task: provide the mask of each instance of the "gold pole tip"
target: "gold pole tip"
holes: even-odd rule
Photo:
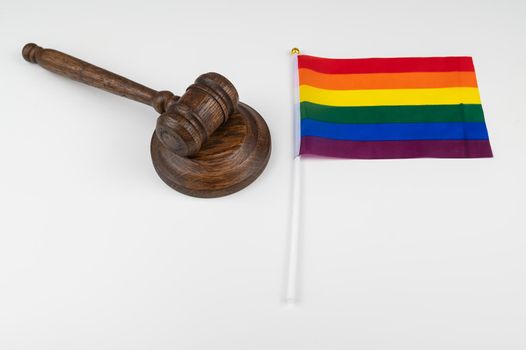
[[[300,50],[298,48],[294,47],[295,48],[292,48],[290,52],[292,54],[290,55],[295,55],[296,53],[296,55],[300,54]]]

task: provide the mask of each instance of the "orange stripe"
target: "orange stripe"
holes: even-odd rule
[[[300,85],[307,85],[323,89],[334,90],[354,90],[377,89],[398,89],[433,88],[456,87],[477,87],[477,84],[475,72],[462,72],[458,71],[450,72],[420,72],[398,73],[378,73],[356,74],[326,74],[313,71],[302,67],[299,72]]]

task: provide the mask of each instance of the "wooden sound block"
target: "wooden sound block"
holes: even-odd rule
[[[271,139],[269,130],[263,118],[253,109],[247,105],[240,102],[237,111],[221,126],[213,133],[198,153],[190,157],[179,156],[165,148],[154,132],[151,142],[151,154],[155,170],[164,182],[174,189],[184,194],[197,197],[208,198],[225,196],[238,191],[249,185],[262,173],[268,162],[271,151]]]

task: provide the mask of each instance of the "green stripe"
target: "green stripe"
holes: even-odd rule
[[[329,106],[321,105],[309,102],[301,102],[301,118],[333,123],[359,124],[376,123],[412,123],[435,122],[484,122],[484,117],[482,108],[480,104],[437,105],[385,106],[343,107]]]

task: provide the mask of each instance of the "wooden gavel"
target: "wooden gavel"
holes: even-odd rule
[[[230,81],[218,73],[207,73],[199,76],[180,98],[169,91],[157,91],[56,50],[42,48],[30,42],[23,47],[22,54],[25,60],[35,63],[48,70],[66,77],[151,106],[160,113],[151,142],[151,153],[154,166],[161,179],[174,189],[186,194],[199,197],[219,197],[238,191],[253,182],[265,168],[271,152],[270,134],[264,119],[253,109],[239,101],[238,93]]]

